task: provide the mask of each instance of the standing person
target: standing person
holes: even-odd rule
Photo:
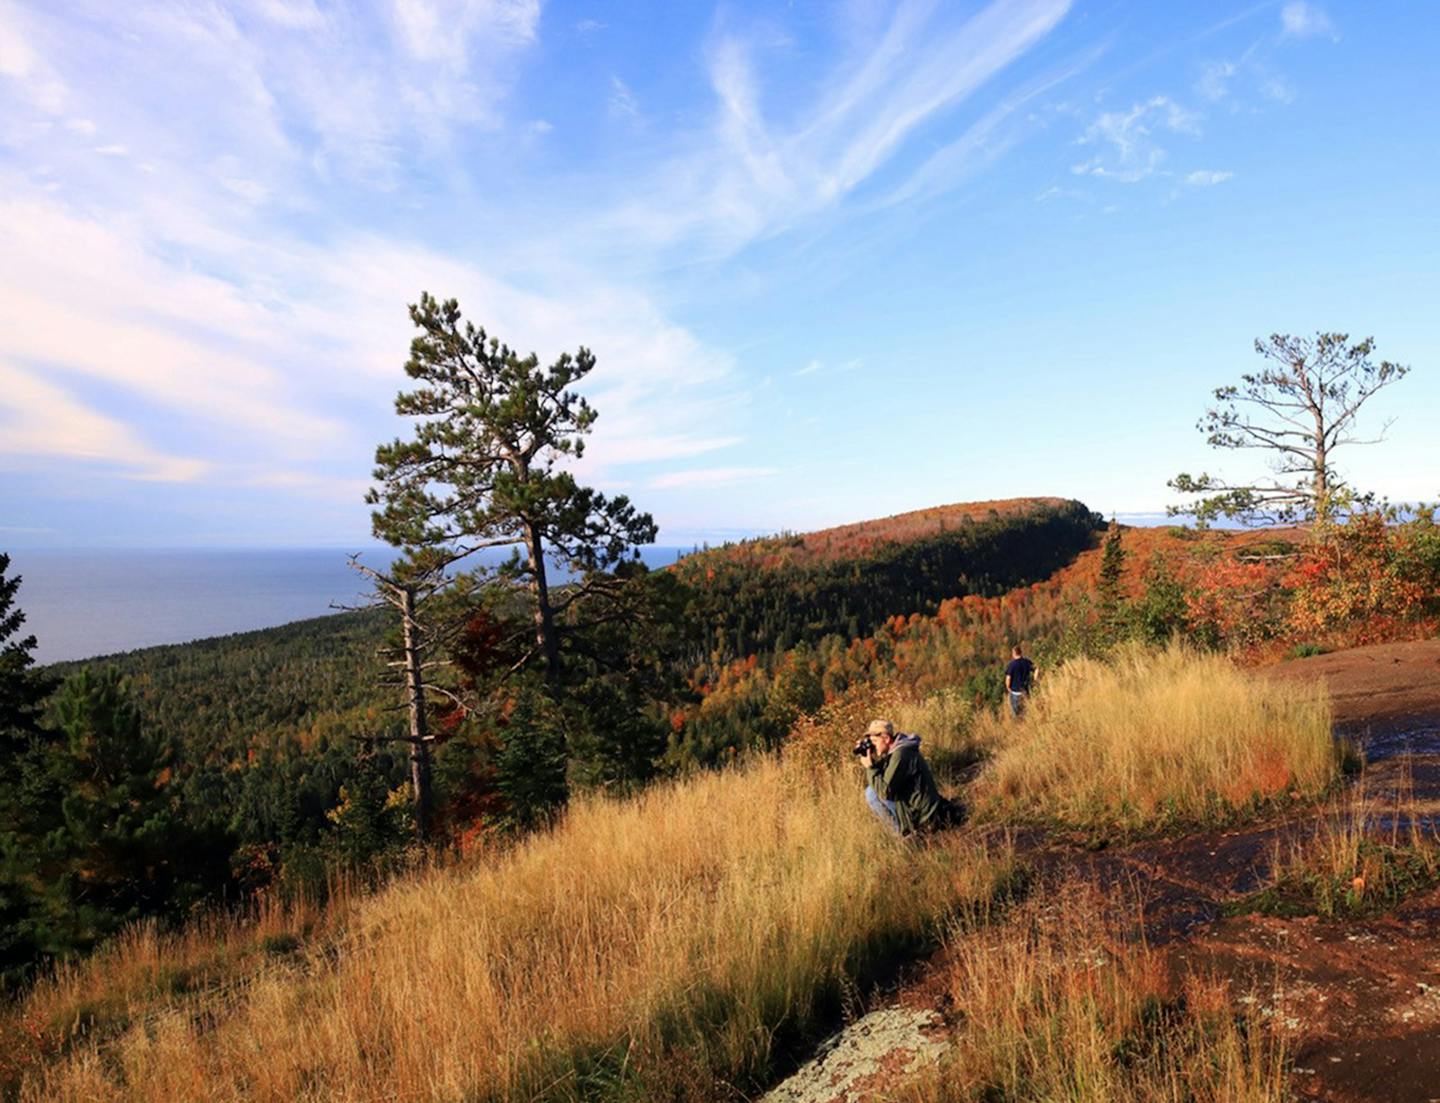
[[[864,794],[871,810],[895,833],[903,836],[960,824],[966,819],[963,809],[940,795],[928,765],[920,754],[920,738],[914,735],[896,734],[890,721],[877,719],[870,723],[865,737],[856,746],[855,751],[866,770],[867,787]]]
[[[1005,670],[1005,685],[1012,715],[1018,719],[1023,713],[1030,690],[1035,670],[1034,662],[1024,656],[1020,644],[1015,644],[1012,649],[1012,657]]]

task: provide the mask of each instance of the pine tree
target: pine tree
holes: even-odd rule
[[[38,641],[33,635],[16,638],[25,623],[25,613],[14,603],[22,577],[6,578],[11,563],[8,555],[0,552],[0,768],[8,768],[15,755],[23,751],[31,739],[40,734],[40,718],[45,700],[54,689],[54,680],[35,670],[33,653]]]
[[[423,294],[409,315],[421,332],[413,341],[405,372],[420,385],[396,396],[396,413],[415,418],[413,438],[378,447],[374,475],[380,484],[369,492],[375,535],[398,547],[423,571],[458,561],[485,547],[518,548],[505,573],[528,589],[533,613],[534,649],[550,684],[558,684],[562,659],[560,613],[588,596],[587,583],[572,586],[558,601],[550,589],[549,562],[557,560],[582,576],[607,570],[629,558],[635,545],[653,542],[657,529],[649,514],[637,512],[624,495],[611,498],[578,483],[561,463],[580,457],[597,412],[571,388],[595,367],[595,356],[583,347],[542,369],[535,354],[523,357],[462,317],[458,304]]]
[[[19,636],[26,617],[15,603],[21,577],[7,577],[11,558],[0,552],[0,976],[11,979],[29,968],[38,949],[31,917],[39,879],[36,854],[26,829],[45,811],[47,795],[25,767],[44,735],[40,722],[43,705],[55,686],[54,680],[35,670],[33,652],[38,643],[33,635]]]
[[[1105,540],[1098,585],[1099,626],[1102,638],[1107,645],[1117,642],[1124,632],[1124,610],[1122,585],[1126,553],[1122,544],[1121,527],[1112,519],[1109,534]]]
[[[1377,443],[1385,433],[1363,440],[1355,431],[1360,409],[1379,391],[1406,377],[1410,367],[1389,361],[1373,362],[1374,338],[1351,344],[1348,334],[1320,332],[1312,338],[1278,334],[1254,342],[1254,351],[1267,362],[1263,370],[1242,375],[1240,384],[1215,389],[1215,405],[1207,409],[1197,426],[1211,447],[1226,450],[1259,450],[1271,459],[1272,474],[1245,484],[1206,475],[1179,474],[1167,484],[1181,493],[1199,496],[1195,502],[1168,507],[1171,515],[1193,515],[1199,528],[1222,516],[1253,524],[1334,519],[1343,505],[1370,500],[1370,495],[1355,495],[1334,465],[1335,451],[1351,445]]]

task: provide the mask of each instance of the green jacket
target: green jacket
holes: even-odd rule
[[[894,802],[902,833],[909,834],[917,830],[946,826],[960,819],[958,808],[940,795],[928,765],[920,754],[918,737],[900,736],[886,756],[867,768],[867,782],[882,799]]]

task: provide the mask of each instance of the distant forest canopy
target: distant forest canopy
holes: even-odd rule
[[[1032,498],[939,507],[802,535],[761,538],[685,556],[672,568],[695,594],[696,615],[690,620],[707,632],[706,651],[712,663],[783,652],[800,643],[816,643],[829,636],[851,639],[870,633],[890,616],[933,613],[944,599],[972,594],[992,596],[1046,577],[1092,545],[1104,521],[1079,501],[1050,498]]]
[[[799,566],[816,561],[865,558],[887,544],[900,544],[923,540],[978,521],[995,520],[1047,509],[1085,508],[1081,503],[1057,497],[1025,497],[943,505],[802,533],[784,533],[732,542],[691,555],[692,563],[724,559],[766,568],[782,565]]]
[[[934,612],[942,600],[970,593],[996,595],[1021,582],[1038,581],[1094,543],[1098,517],[1077,502],[1048,498],[950,505],[803,535],[762,538],[691,553],[672,568],[688,586],[687,623],[699,630],[695,643],[722,644],[716,662],[779,651],[832,634],[850,638],[868,634],[889,616]],[[349,737],[404,726],[393,693],[375,682],[376,650],[394,628],[385,610],[371,609],[300,621],[279,627],[47,666],[44,670],[61,679],[96,666],[114,667],[128,680],[148,720],[185,742],[194,761],[226,762],[266,755],[346,748]],[[690,671],[702,687],[713,666],[708,654],[704,667]],[[824,549],[813,556],[786,554],[798,546]]]
[[[286,748],[311,752],[323,742],[339,742],[375,728],[379,709],[395,702],[372,678],[376,649],[391,627],[382,609],[368,609],[294,622],[286,625],[179,644],[153,647],[95,659],[53,664],[42,669],[62,679],[92,667],[114,667],[128,680],[149,721],[191,745],[196,760],[228,761]]]

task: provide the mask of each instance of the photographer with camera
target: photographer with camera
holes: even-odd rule
[[[920,737],[913,735],[896,735],[893,724],[889,720],[876,719],[871,722],[864,737],[851,750],[865,768],[867,784],[865,798],[870,809],[895,834],[903,836],[960,825],[965,819],[964,809],[940,795],[928,765],[920,753]]]

